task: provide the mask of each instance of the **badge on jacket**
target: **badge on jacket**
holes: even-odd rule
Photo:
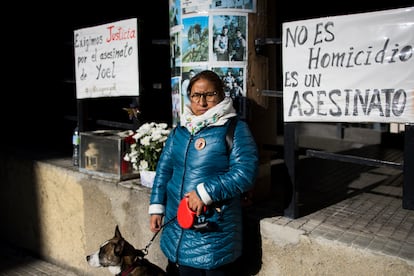
[[[201,150],[205,147],[206,143],[205,139],[203,138],[198,138],[195,142],[195,147],[197,150]]]

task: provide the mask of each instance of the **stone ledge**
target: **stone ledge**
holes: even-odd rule
[[[289,227],[281,225],[275,224],[273,223],[271,218],[265,218],[260,221],[260,226],[262,238],[270,240],[274,243],[280,246],[284,246],[290,244],[298,244],[300,240],[300,236],[305,234],[305,231],[301,230],[293,229]]]

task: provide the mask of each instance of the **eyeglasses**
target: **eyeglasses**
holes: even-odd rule
[[[216,100],[217,91],[213,91],[212,92],[208,92],[202,93],[196,92],[191,95],[190,96],[191,100],[196,103],[199,103],[202,97],[204,97],[207,103],[208,102],[212,102]]]

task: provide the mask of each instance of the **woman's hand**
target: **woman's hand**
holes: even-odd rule
[[[152,214],[150,218],[150,230],[155,233],[161,230],[162,221],[162,217],[164,216],[157,214]]]
[[[205,209],[205,205],[203,201],[199,198],[195,190],[185,194],[185,198],[186,196],[188,199],[188,206],[192,211],[196,212],[197,216],[199,216],[203,213]]]

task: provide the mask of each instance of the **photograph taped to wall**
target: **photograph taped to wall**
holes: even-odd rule
[[[208,16],[192,16],[183,18],[183,30],[181,39],[182,59],[182,63],[203,62],[208,62],[208,39],[209,35],[208,26]]]
[[[245,81],[245,67],[243,66],[241,67],[212,67],[211,70],[218,74],[222,79],[224,83],[225,89],[225,95],[230,97],[234,99],[234,98],[239,97],[246,97]]]
[[[241,119],[245,119],[247,115],[246,110],[246,101],[247,97],[245,80],[246,72],[246,67],[212,67],[211,70],[218,74],[222,78],[224,85],[225,95],[233,100],[233,105]]]
[[[246,62],[248,50],[247,43],[247,16],[242,13],[234,13],[230,14],[226,13],[227,14],[214,14],[210,17],[212,21],[211,26],[211,33],[212,45],[210,55],[211,56],[210,60],[220,62]]]

